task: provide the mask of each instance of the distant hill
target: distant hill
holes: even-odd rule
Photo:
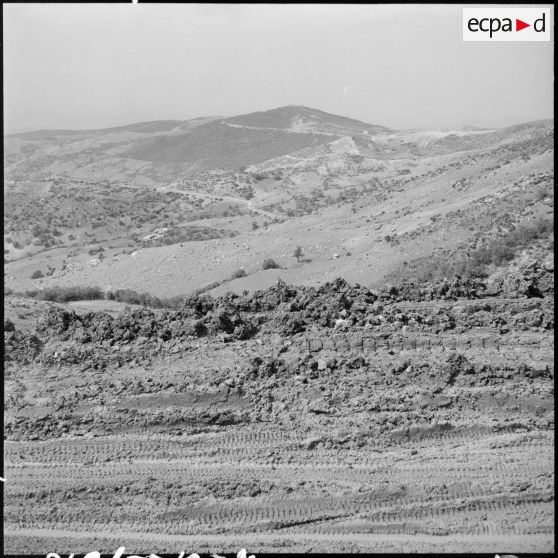
[[[186,133],[178,135],[168,135],[145,140],[132,149],[124,153],[125,157],[156,163],[180,165],[185,170],[207,170],[217,168],[238,168],[242,166],[258,163],[305,148],[318,146],[336,139],[328,135],[309,132],[295,134],[276,129],[232,127],[222,122],[213,122],[198,127]]]
[[[275,109],[228,118],[224,121],[232,124],[262,128],[276,128],[294,130],[307,130],[317,132],[327,132],[342,135],[350,135],[354,133],[382,134],[393,132],[388,128],[381,126],[368,124],[357,120],[332,114],[308,107],[291,105]]]
[[[287,106],[266,111],[237,116],[203,124],[179,134],[159,136],[143,140],[134,147],[125,153],[126,157],[172,168],[185,173],[218,168],[234,169],[290,154],[303,149],[316,147],[336,140],[343,136],[366,136],[391,133],[388,128],[372,125],[303,106]]]
[[[126,181],[137,177],[142,184],[155,185],[203,171],[218,169],[232,170],[329,144],[343,137],[353,138],[354,142],[374,151],[374,147],[369,145],[371,138],[392,133],[387,128],[301,106],[287,106],[271,110],[226,118],[209,116],[186,120],[167,120],[142,122],[111,128],[88,130],[42,130],[5,136],[5,175],[11,179],[17,180],[40,179],[63,175],[86,180],[109,180]]]

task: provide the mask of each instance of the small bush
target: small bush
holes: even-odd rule
[[[296,261],[300,261],[300,259],[304,254],[302,248],[299,246],[297,246],[293,253],[293,256],[298,260]]]
[[[263,270],[272,269],[280,269],[280,265],[275,262],[276,261],[268,257],[262,264],[262,266]]]
[[[44,276],[41,270],[36,270],[32,273],[31,278],[33,280],[38,279],[44,277]]]
[[[231,279],[235,279],[245,277],[248,275],[244,269],[241,268],[237,270],[231,275]]]
[[[53,302],[63,303],[65,302],[83,300],[101,300],[105,298],[104,293],[101,288],[95,286],[91,287],[69,286],[71,287],[54,286],[39,290],[29,290],[25,291],[25,296],[31,298]]]
[[[107,299],[125,303],[128,304],[133,304],[153,307],[156,308],[160,308],[164,306],[158,298],[148,294],[149,293],[139,293],[130,289],[119,289],[115,291],[107,293]]]
[[[541,201],[543,200],[550,195],[551,191],[552,190],[548,189],[546,185],[540,185],[535,189],[534,194],[534,199],[537,201]]]
[[[223,282],[221,282],[217,281],[209,284],[196,290],[193,295],[197,295],[202,294],[208,291],[220,286]]]
[[[88,252],[89,255],[93,255],[99,253],[104,252],[104,248],[101,246],[100,246],[96,248],[91,248]]]

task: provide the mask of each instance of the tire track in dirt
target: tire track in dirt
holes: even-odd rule
[[[66,442],[52,441],[36,443],[5,441],[5,458],[7,463],[37,463],[43,465],[65,463],[64,464],[108,461],[115,463],[142,460],[146,463],[164,461],[189,460],[193,462],[210,456],[209,464],[226,455],[247,453],[253,459],[259,458],[269,449],[290,450],[307,454],[301,441],[308,439],[303,433],[272,433],[264,437],[238,434],[232,437],[210,435],[206,439],[200,438],[192,445],[189,440],[177,439],[164,441],[149,439],[142,441],[97,441],[94,445],[87,441],[75,440]],[[499,440],[502,447],[516,446],[541,447],[553,447],[552,433],[514,433],[514,428],[497,431],[491,426],[476,426],[456,427],[450,424],[443,424],[438,426],[420,427],[392,430],[390,437],[390,445],[386,447],[386,443],[372,437],[366,440],[368,447],[388,449],[392,451],[396,448],[412,448],[426,443],[433,444],[446,444],[450,442],[473,442],[477,445],[483,441],[497,448]],[[322,457],[327,458],[327,451]],[[285,444],[277,444],[283,440]]]

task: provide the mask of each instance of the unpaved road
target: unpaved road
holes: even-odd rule
[[[218,201],[225,201],[237,204],[246,205],[250,210],[267,217],[271,219],[284,219],[284,215],[272,213],[261,209],[254,206],[252,201],[241,198],[239,198],[228,196],[211,194],[194,190],[182,189],[169,185],[167,186],[162,186],[157,188],[157,191],[164,192],[173,192],[185,195],[191,195],[207,199],[212,199]]]
[[[552,496],[552,434],[500,434],[466,430],[411,440],[380,448],[362,448],[357,451],[308,450],[295,431],[257,430],[197,436],[194,444],[162,436],[139,435],[119,438],[49,442],[38,444],[6,443],[8,492],[43,494],[40,504],[29,510],[24,499],[7,499],[6,551],[26,549],[27,541],[38,540],[45,549],[71,538],[71,551],[84,552],[93,548],[110,553],[114,544],[126,544],[129,551],[180,552],[184,546],[193,551],[200,547],[232,552],[237,543],[253,552],[268,550],[281,540],[281,551],[319,549],[404,552],[411,548],[415,551],[553,551],[554,502]],[[188,504],[188,494],[202,487],[216,490],[215,495],[195,504]],[[256,494],[262,485],[274,486],[269,494]],[[238,497],[244,488],[254,493]],[[221,496],[230,490],[230,502]],[[168,485],[168,492],[153,490]],[[59,497],[69,498],[63,506]],[[90,539],[94,547],[83,546]],[[74,493],[72,487],[84,487]]]

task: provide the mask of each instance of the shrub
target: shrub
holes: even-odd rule
[[[273,259],[269,258],[262,263],[262,266],[263,270],[272,269],[279,269],[280,267]]]
[[[107,298],[120,302],[123,302],[129,304],[139,304],[139,293],[133,290],[129,289],[119,289],[111,293],[107,293]]]
[[[194,295],[197,295],[202,294],[219,286],[224,282],[218,282],[218,281],[209,284],[201,288],[197,289],[194,293]]]
[[[231,275],[231,279],[246,277],[247,275],[246,271],[243,269],[241,268],[237,270]]]
[[[101,288],[95,286],[89,287],[72,286],[68,287],[60,286],[54,286],[39,290],[29,290],[24,292],[27,297],[46,301],[62,303],[71,301],[86,300],[96,300],[105,299],[104,294]]]
[[[32,273],[31,278],[32,280],[44,277],[44,276],[41,270],[36,270]]]
[[[534,194],[534,199],[537,201],[541,201],[545,199],[551,192],[549,189],[547,189],[546,185],[540,185],[535,189]]]
[[[76,286],[67,287],[55,286],[56,287],[47,288],[40,292],[39,293],[39,297],[45,300],[57,302],[65,302],[83,300],[101,300],[105,298],[103,290],[99,287],[95,286],[88,286],[84,287]]]
[[[141,305],[153,308],[159,308],[180,309],[184,304],[184,296],[178,296],[160,299],[147,293],[139,293],[130,289],[120,289],[113,292],[109,290],[106,294],[107,300],[112,300],[129,304]]]

